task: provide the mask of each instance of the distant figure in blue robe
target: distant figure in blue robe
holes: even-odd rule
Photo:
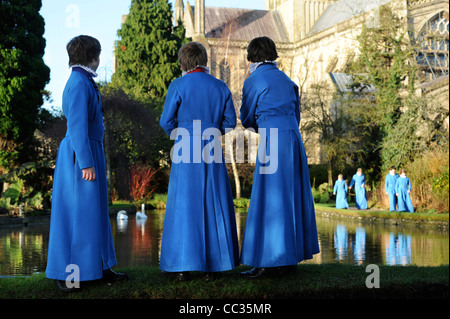
[[[349,189],[352,189],[353,186],[355,186],[355,200],[357,209],[368,209],[368,205],[366,197],[365,182],[365,177],[361,168],[357,168],[357,173],[353,175],[352,179],[349,186]]]
[[[400,177],[396,180],[395,191],[397,196],[398,202],[398,212],[414,212],[414,210],[410,194],[412,185],[410,179],[406,175],[406,170],[402,169],[400,171]]]
[[[236,115],[231,93],[226,84],[210,75],[207,66],[207,51],[200,43],[191,42],[180,48],[178,58],[184,75],[170,83],[160,123],[161,127],[175,141],[171,156],[172,161],[164,223],[161,247],[160,268],[165,275],[176,276],[179,281],[188,279],[189,271],[203,271],[209,277],[214,273],[232,269],[239,264],[239,252],[235,214],[230,182],[225,163],[220,139],[222,135],[236,126]]]
[[[347,201],[348,187],[346,182],[343,178],[343,174],[339,174],[338,176],[338,180],[335,181],[335,184],[333,190],[333,194],[336,195],[336,208],[341,209],[347,209],[349,206]]]
[[[116,264],[116,260],[109,216],[107,185],[103,142],[104,129],[101,98],[97,86],[92,77],[96,75],[95,71],[98,67],[101,47],[97,39],[87,36],[77,36],[68,43],[69,65],[73,68],[63,93],[62,109],[67,120],[67,132],[59,147],[56,161],[53,185],[51,217],[46,274],[48,278],[54,279],[58,287],[63,291],[70,292],[80,288],[79,282],[105,278],[109,280],[128,279],[128,275],[115,273],[110,268]]]
[[[260,133],[261,139],[259,143],[250,203],[246,223],[241,252],[241,263],[255,268],[241,274],[253,278],[265,276],[277,276],[295,271],[297,263],[306,259],[312,259],[313,255],[319,253],[318,239],[314,206],[310,183],[307,158],[299,129],[300,115],[298,86],[278,69],[274,60],[278,57],[274,41],[266,37],[252,39],[247,49],[247,59],[251,62],[249,75],[244,84],[240,119],[244,127],[256,130]]]
[[[395,166],[391,166],[390,170],[385,179],[385,191],[386,193],[389,197],[390,207],[390,211],[397,211],[397,198],[395,188],[396,182],[399,176],[396,172],[396,168]]]

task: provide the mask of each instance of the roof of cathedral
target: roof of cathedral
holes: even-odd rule
[[[310,31],[307,36],[310,36],[314,34],[325,30],[337,24],[345,21],[350,19],[363,13],[368,12],[373,9],[390,2],[393,0],[378,0],[374,1],[360,0],[341,0],[328,6]]]
[[[251,40],[256,37],[267,36],[276,42],[289,42],[289,37],[282,20],[278,12],[273,11],[233,8],[211,7],[205,7],[205,36],[211,38],[227,38],[230,31],[230,40]]]

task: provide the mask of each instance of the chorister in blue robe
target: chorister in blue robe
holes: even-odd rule
[[[50,279],[64,280],[78,268],[80,281],[92,280],[102,278],[104,270],[111,268],[116,262],[114,247],[109,217],[106,173],[104,149],[102,144],[104,132],[101,98],[96,85],[88,72],[80,68],[73,68],[64,90],[62,107],[67,121],[67,132],[59,147],[55,167],[52,198],[51,218],[46,275]],[[96,180],[92,181],[82,179],[82,168],[95,167]]]
[[[341,209],[345,209],[349,207],[347,199],[348,189],[348,188],[347,184],[345,180],[339,180],[339,179],[335,181],[335,182],[333,190],[333,193],[336,194],[336,208]]]
[[[355,196],[355,200],[357,209],[368,209],[368,205],[366,197],[365,182],[365,178],[364,174],[358,174],[358,173],[353,175],[352,179],[349,186],[350,188],[354,186]]]
[[[396,182],[399,177],[399,175],[395,173],[395,174],[388,173],[385,179],[385,192],[388,193],[390,206],[390,211],[396,211],[397,209],[397,199],[395,189]]]
[[[221,146],[220,135],[236,126],[236,116],[231,93],[225,83],[197,68],[197,72],[189,73],[175,80],[170,84],[160,122],[161,127],[175,140],[173,152],[161,247],[160,265],[161,271],[172,272],[194,271],[215,272],[233,269],[239,262],[239,252],[234,207],[230,183]],[[209,135],[218,132],[218,136]]]
[[[411,187],[411,182],[409,178],[406,176],[402,175],[397,179],[395,187],[395,191],[397,195],[398,205],[398,211],[403,212],[414,212],[414,210],[412,202],[410,195]]]
[[[245,228],[241,253],[241,263],[258,268],[295,265],[302,260],[311,259],[313,255],[319,253],[319,249],[314,206],[310,183],[307,158],[299,128],[300,114],[298,88],[291,80],[272,63],[263,63],[247,79],[244,84],[240,119],[244,127],[258,129],[261,137],[259,145],[249,208]]]

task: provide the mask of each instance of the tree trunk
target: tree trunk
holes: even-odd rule
[[[331,187],[332,189],[333,185],[332,170],[332,165],[331,161],[328,161],[328,165],[327,169],[328,173],[328,183],[329,187]]]
[[[236,195],[236,199],[239,199],[241,196],[241,192],[239,176],[235,159],[235,155],[233,147],[234,143],[234,139],[232,136],[231,141],[231,143],[227,143],[229,153],[230,157],[233,174],[235,182]]]

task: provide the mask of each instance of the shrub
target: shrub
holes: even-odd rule
[[[133,200],[137,201],[150,198],[152,194],[155,190],[156,186],[152,185],[154,181],[152,180],[155,174],[159,170],[153,170],[152,167],[147,164],[140,163],[138,164],[132,164],[130,174],[130,181],[129,185],[130,195],[133,199]]]

